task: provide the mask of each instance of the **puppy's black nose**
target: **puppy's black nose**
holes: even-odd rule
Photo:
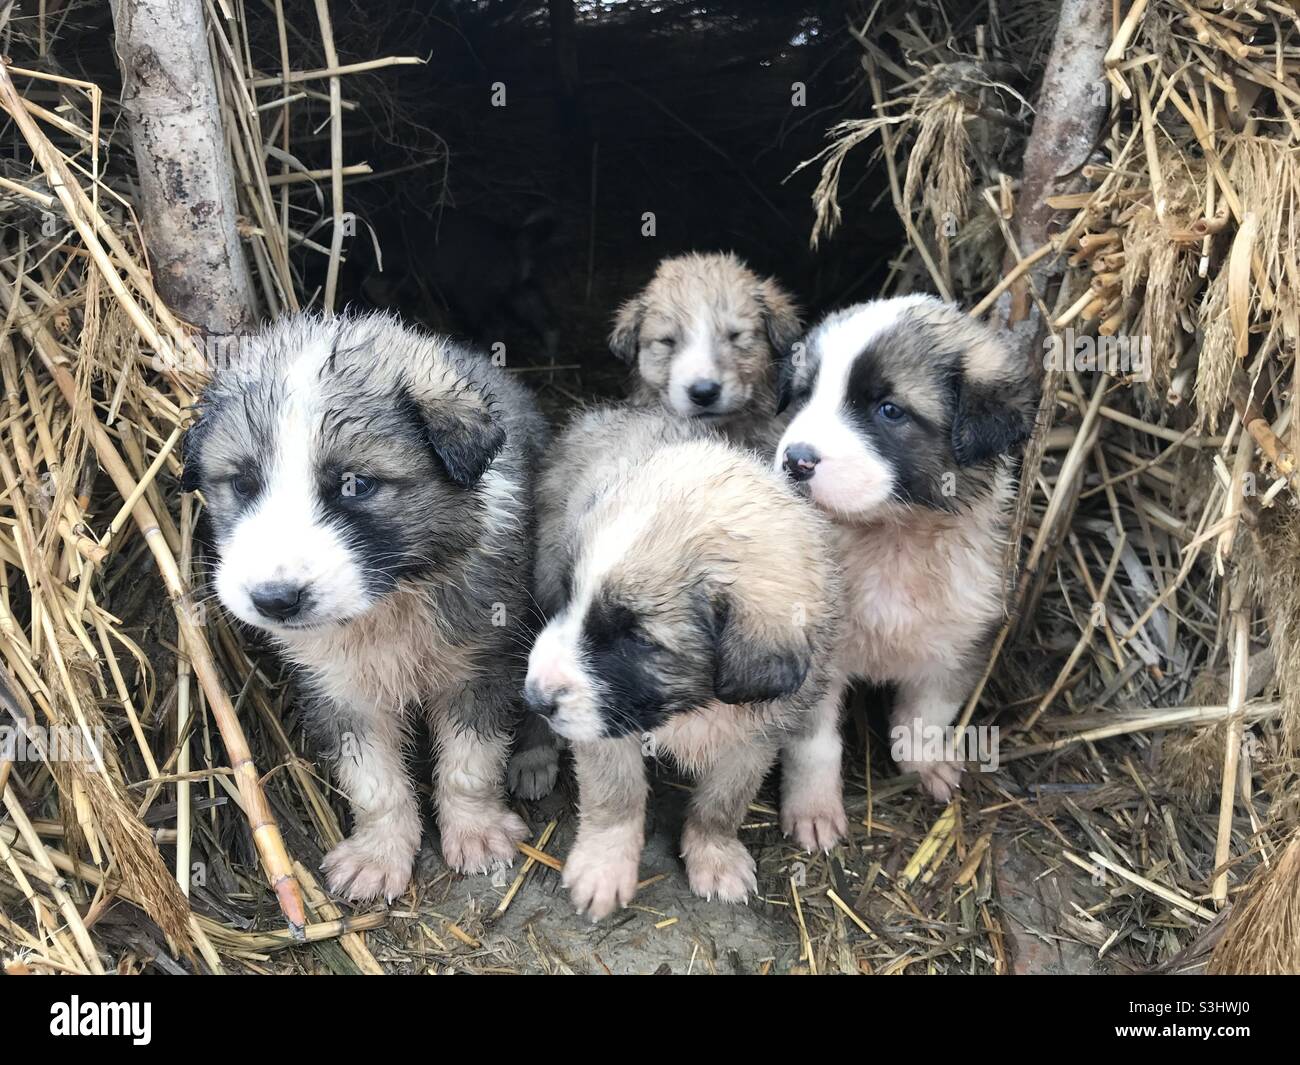
[[[799,443],[786,447],[783,461],[783,465],[787,475],[795,481],[805,481],[811,478],[820,459],[818,454],[810,445]]]
[[[688,387],[687,392],[692,403],[701,407],[708,407],[714,404],[721,394],[722,387],[719,382],[712,380],[702,380],[694,383]]]
[[[528,710],[545,718],[549,718],[553,716],[557,708],[557,700],[555,695],[544,693],[534,685],[530,684],[525,686],[524,693],[524,702]]]
[[[281,621],[286,621],[298,614],[303,609],[306,599],[304,586],[283,582],[269,582],[253,588],[249,594],[253,604],[259,612],[268,617]]]

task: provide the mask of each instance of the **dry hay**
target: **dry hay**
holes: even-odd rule
[[[1154,0],[1117,28],[1107,89],[1114,105],[1082,194],[1061,195],[1057,243],[1016,255],[1070,259],[1053,327],[1152,340],[1153,380],[1063,372],[1041,458],[1026,468],[1025,582],[964,719],[1002,729],[1000,771],[970,774],[961,800],[940,811],[887,770],[888,754],[865,699],[849,714],[861,759],[847,769],[852,838],[830,855],[801,856],[781,840],[766,792],[744,831],[758,857],[762,900],[738,910],[690,898],[674,861],[671,823],[657,828],[637,905],[596,931],[571,916],[554,872],[573,835],[572,796],[562,793],[525,810],[539,831],[522,864],[498,881],[452,876],[434,858],[395,908],[340,909],[325,896],[313,870],[341,833],[340,802],[302,742],[292,684],[260,645],[195,596],[190,541],[199,503],[178,493],[177,443],[200,378],[172,358],[191,338],[155,296],[131,206],[131,177],[113,100],[47,66],[0,76],[10,136],[34,164],[0,174],[0,361],[7,401],[0,458],[0,642],[7,717],[22,728],[64,726],[91,744],[89,762],[33,754],[0,763],[0,955],[14,971],[598,971],[659,965],[676,971],[937,972],[1201,969],[1210,953],[1222,971],[1296,969],[1296,757],[1300,734],[1300,550],[1290,401],[1297,332],[1295,13],[1283,3],[1210,6]],[[891,14],[875,3],[852,29],[875,110],[835,127],[815,208],[820,236],[840,221],[835,192],[857,145],[878,139],[910,244],[893,264],[888,289],[933,288],[984,310],[1012,278],[1000,275],[1016,200],[1013,172],[1033,119],[1022,95],[1051,38],[1054,4],[978,4],[990,23],[956,22],[938,4]],[[311,301],[291,269],[290,248],[338,257],[312,230],[364,163],[335,156],[324,176],[301,172],[292,135],[352,112],[320,91],[327,51],[301,61],[300,96],[250,123],[248,103],[281,99],[275,71],[253,70],[242,24],[224,11],[211,24],[254,273],[268,313]],[[560,395],[584,392],[580,373],[550,384]],[[11,49],[45,53],[10,25]],[[664,805],[681,789],[669,778],[657,784]]]
[[[968,185],[965,215],[1006,236],[1014,259],[1067,258],[1069,269],[1055,299],[1053,338],[1116,338],[1150,353],[1149,373],[1048,373],[1056,401],[1041,464],[1031,455],[1025,480],[1028,569],[1049,560],[1052,579],[1030,589],[1001,658],[1013,663],[1044,647],[1058,652],[1025,713],[1005,703],[998,717],[1023,735],[1118,707],[1215,706],[1222,722],[1140,746],[1141,768],[1113,746],[1073,770],[1086,778],[1128,776],[1136,811],[1100,810],[1068,827],[1054,815],[1074,847],[1080,831],[1097,846],[1093,860],[1115,851],[1150,894],[1183,900],[1163,915],[1142,914],[1143,928],[1180,913],[1205,917],[1245,892],[1227,920],[1168,934],[1148,960],[1184,968],[1205,964],[1201,941],[1225,936],[1212,964],[1221,971],[1300,971],[1295,922],[1297,796],[1300,570],[1291,398],[1300,313],[1300,130],[1295,89],[1300,18],[1293,6],[1266,2],[1219,5],[1141,0],[1123,11],[1105,62],[1110,113],[1083,173],[1090,188],[1053,197],[1056,237],[1044,249],[1011,245],[1004,159],[990,160],[973,146],[1006,121],[972,113],[962,160],[941,160],[941,176],[918,198],[902,197],[913,246],[896,266],[896,291],[928,286],[989,310],[984,286],[954,285],[941,234],[923,233],[919,218],[941,211],[960,218],[950,199]],[[877,8],[858,34],[878,107],[870,127],[833,129],[819,192],[819,224],[836,220],[835,194],[846,151],[878,131],[891,172],[914,167],[907,153],[934,153],[926,125],[942,102],[906,69],[882,90],[881,40],[893,37],[912,67],[963,62],[984,70],[969,82],[998,83],[997,50],[984,57],[949,34],[947,18],[885,22]],[[1092,906],[1089,917],[1109,925],[1123,905]],[[972,243],[992,263],[1003,252]],[[1273,707],[1252,726],[1252,707]],[[1278,689],[1280,704],[1256,702]]]

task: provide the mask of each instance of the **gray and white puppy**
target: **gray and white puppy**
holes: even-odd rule
[[[315,702],[310,715],[353,810],[353,831],[323,862],[331,890],[354,899],[399,895],[408,883],[421,838],[420,808],[401,755],[408,715],[422,708],[438,749],[434,791],[444,858],[453,869],[471,872],[510,862],[527,827],[504,803],[503,781],[519,677],[513,670],[528,629],[532,468],[548,434],[527,393],[486,360],[441,338],[415,332],[388,315],[355,317],[289,316],[251,338],[240,358],[218,372],[201,399],[200,417],[186,438],[184,487],[203,490],[215,554],[213,581],[219,600],[241,621],[268,632],[283,655],[298,667]]]
[[[797,409],[778,446],[775,465],[833,519],[846,593],[839,682],[830,696],[838,704],[842,684],[853,676],[898,686],[891,731],[902,769],[918,771],[925,789],[946,802],[960,782],[961,762],[932,754],[951,749],[932,735],[955,721],[979,673],[979,651],[1004,609],[1003,554],[1015,484],[1015,455],[1031,433],[1038,392],[1027,367],[1018,364],[993,333],[957,308],[926,295],[867,302],[831,314],[811,330],[784,386],[784,400]],[[839,774],[839,740],[827,736],[820,772]]]
[[[662,260],[645,288],[620,306],[609,341],[613,352],[637,371],[630,401],[636,405],[662,409],[675,417],[695,419],[712,424],[733,441],[770,455],[780,433],[776,407],[777,365],[787,357],[802,328],[794,300],[775,280],[759,276],[731,253],[692,253]]]
[[[780,751],[784,757],[782,822],[787,831],[815,842],[845,832],[840,796],[809,790],[802,771],[820,728],[814,717],[834,666],[838,581],[826,542],[827,524],[755,456],[655,412],[605,407],[579,417],[554,446],[539,484],[538,599],[550,618],[530,652],[524,702],[573,745],[579,794],[579,834],[565,862],[564,880],[578,909],[596,920],[630,901],[637,885],[647,790],[643,757],[663,755],[698,778],[681,839],[690,886],[699,895],[738,902],[757,889],[754,860],[736,836],[742,817]]]

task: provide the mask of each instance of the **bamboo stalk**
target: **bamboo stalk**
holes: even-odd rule
[[[329,261],[323,300],[325,311],[330,314],[334,308],[344,232],[343,167],[341,91],[341,83],[337,72],[340,66],[334,40],[327,0],[314,0],[328,69],[336,72],[329,75],[332,228]]]
[[[267,88],[301,83],[314,80],[332,79],[352,74],[372,71],[400,65],[424,65],[426,60],[416,56],[390,56],[383,58],[304,71],[294,71],[279,75],[254,78],[247,83],[253,88]]]

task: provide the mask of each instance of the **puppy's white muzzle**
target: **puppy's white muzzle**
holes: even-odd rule
[[[692,418],[717,418],[733,413],[745,401],[731,374],[725,372],[711,344],[701,341],[691,343],[674,358],[670,370],[667,390],[669,405],[678,416]]]
[[[310,509],[285,506],[275,497],[275,483],[267,487],[267,497],[250,513],[240,519],[221,548],[215,586],[220,600],[235,616],[246,623],[276,633],[348,621],[362,613],[373,604],[357,559],[337,530],[310,519]],[[292,592],[299,596],[292,610],[287,604]]]
[[[556,733],[572,741],[596,740],[603,734],[604,728],[592,682],[581,662],[576,627],[562,615],[547,625],[539,635],[530,653],[524,691],[525,703],[531,711],[543,716]]]
[[[832,414],[807,408],[792,420],[776,449],[775,469],[798,485],[818,505],[834,515],[856,519],[868,518],[892,497],[894,473],[889,463],[879,454],[865,434],[846,422],[838,412]]]

